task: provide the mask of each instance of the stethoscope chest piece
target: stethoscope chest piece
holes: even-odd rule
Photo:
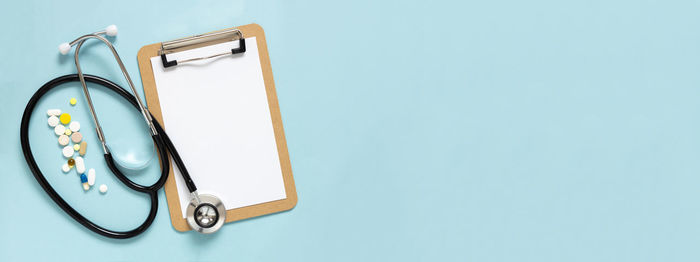
[[[187,207],[186,212],[186,219],[191,228],[196,231],[202,233],[207,234],[215,232],[219,230],[225,222],[226,210],[221,200],[212,195],[202,194],[197,197],[193,197]]]

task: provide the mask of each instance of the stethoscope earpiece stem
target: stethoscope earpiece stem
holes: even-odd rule
[[[153,123],[153,120],[150,113],[141,99],[133,83],[129,74],[116,50],[109,40],[102,36],[116,36],[118,31],[117,25],[110,25],[103,30],[99,31],[79,37],[69,43],[64,43],[59,46],[59,51],[64,55],[68,53],[73,45],[75,48],[74,58],[77,71],[91,114],[94,123],[98,130],[97,131],[104,148],[106,149],[106,143],[93,103],[83,75],[79,60],[80,49],[87,39],[97,39],[104,43],[111,51],[116,61],[138,104],[138,106],[146,123],[149,127],[152,135],[156,135],[158,133]]]
[[[98,31],[91,34],[89,35],[106,35],[111,37],[115,37],[118,33],[118,29],[116,25],[112,24],[112,25],[107,26],[104,30]],[[68,42],[62,43],[59,46],[59,52],[63,55],[67,55],[69,52],[72,46],[74,46],[79,40],[77,39],[69,43]]]

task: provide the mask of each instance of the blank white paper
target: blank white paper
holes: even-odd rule
[[[287,198],[285,189],[258,52],[256,37],[246,38],[246,53],[186,63],[164,69],[160,57],[151,58],[157,90],[163,115],[164,127],[181,156],[200,194],[212,194],[222,199],[226,209],[238,208]],[[180,60],[226,52],[238,46],[238,40],[170,54],[166,58]],[[189,193],[180,173],[173,165],[183,217],[190,198]]]

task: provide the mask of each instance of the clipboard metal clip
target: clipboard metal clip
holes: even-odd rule
[[[161,58],[163,66],[166,68],[178,65],[183,63],[201,60],[213,58],[226,55],[232,55],[246,52],[245,40],[241,31],[237,29],[227,29],[206,34],[193,36],[164,42],[161,43],[161,48],[158,53]],[[185,59],[180,61],[176,60],[168,61],[166,55],[172,53],[209,45],[230,41],[235,41],[238,40],[239,44],[239,48],[234,48],[229,52],[220,53],[208,56]]]

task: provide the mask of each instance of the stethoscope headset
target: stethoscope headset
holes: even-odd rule
[[[134,237],[145,231],[152,223],[156,216],[158,205],[157,192],[165,183],[170,171],[169,160],[171,155],[180,172],[190,193],[190,201],[186,210],[186,219],[190,227],[195,231],[206,234],[216,232],[225,222],[226,210],[221,200],[213,195],[203,194],[198,194],[197,189],[176,149],[167,134],[144,105],[141,100],[127,71],[114,47],[103,35],[116,36],[117,32],[116,26],[112,25],[103,30],[82,36],[69,43],[64,43],[59,46],[59,51],[65,55],[75,46],[74,56],[77,74],[70,74],[58,77],[49,81],[36,91],[27,104],[22,117],[20,129],[20,140],[23,153],[29,167],[35,178],[44,190],[55,203],[76,221],[95,233],[112,238],[122,239]],[[37,103],[46,93],[62,84],[80,81],[95,126],[97,136],[101,143],[106,163],[108,167],[119,180],[130,189],[146,194],[150,197],[151,206],[148,216],[142,224],[130,231],[115,231],[99,226],[83,216],[70,205],[57,193],[44,176],[37,164],[32,152],[28,136],[28,128],[32,113]],[[141,185],[134,182],[124,175],[118,167],[119,163],[112,155],[97,117],[87,85],[87,82],[103,87],[114,92],[138,109],[143,116],[150,130],[151,136],[160,160],[161,172],[160,178],[150,186]],[[79,54],[81,47],[89,39],[97,39],[109,47],[126,80],[129,85],[133,95],[120,86],[109,80],[97,76],[83,74],[79,62]]]

